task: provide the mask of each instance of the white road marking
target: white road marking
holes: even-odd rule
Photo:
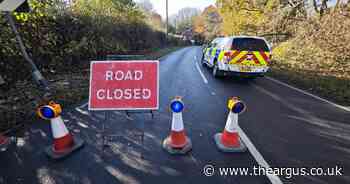
[[[245,144],[249,151],[255,159],[260,166],[266,168],[271,168],[270,166],[259,152],[242,129],[239,126],[238,128],[238,132],[240,136],[240,137]],[[266,175],[272,184],[283,184],[279,177],[276,175],[268,174]]]
[[[80,108],[75,108],[75,110],[82,114],[87,115],[89,115],[89,111],[85,111]]]
[[[249,151],[260,166],[266,168],[271,168],[269,165],[257,149],[250,140],[243,130],[239,127],[238,126],[238,130],[240,137],[247,147]],[[283,184],[279,177],[275,175],[268,174],[266,175],[272,184]],[[201,75],[205,83],[207,84],[208,82],[204,75],[200,69],[198,62],[196,62],[196,67],[199,72]],[[217,94],[215,92],[211,92],[211,93],[213,96]]]
[[[36,133],[41,133],[39,134],[43,137],[47,137],[47,135],[43,130],[39,129],[30,129],[31,133],[38,134]]]
[[[270,77],[264,77],[267,79],[274,82],[284,86],[292,89],[302,93],[306,95],[310,96],[314,98],[327,103],[333,106],[344,110],[350,112],[350,108],[334,103],[330,101],[317,96],[305,91],[295,87],[289,85],[285,83]]]
[[[88,105],[88,103],[87,103],[82,104],[81,106],[77,107],[81,109]]]
[[[89,128],[89,126],[81,122],[77,122],[77,124],[83,128],[86,128],[84,129]]]
[[[197,59],[197,56],[195,54],[194,58],[196,62]]]
[[[198,64],[198,62],[194,62],[196,63],[196,67],[202,78],[205,84],[208,84],[208,81],[203,73],[200,68]]]

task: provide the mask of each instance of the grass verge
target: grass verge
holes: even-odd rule
[[[268,75],[272,77],[314,94],[344,106],[350,106],[350,79],[324,75],[320,73],[313,71],[297,69],[294,69],[290,67],[284,67],[280,65],[273,65]]]

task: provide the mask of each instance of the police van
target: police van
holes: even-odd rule
[[[271,58],[271,49],[269,45],[265,39],[261,37],[245,36],[236,36],[232,37],[220,37],[215,39],[203,50],[202,61],[201,61],[204,66],[208,66],[213,69],[213,76],[217,77],[229,75],[233,75],[245,77],[254,77],[263,76],[269,70],[269,66]]]

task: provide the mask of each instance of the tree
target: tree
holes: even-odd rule
[[[211,5],[204,9],[204,11],[193,19],[193,30],[196,36],[197,35],[201,35],[200,37],[205,39],[206,40],[210,40],[214,38],[215,37],[222,35],[221,27],[222,21],[222,19],[216,7]]]
[[[315,10],[318,14],[319,12],[320,17],[322,17],[327,9],[328,9],[328,7],[327,2],[330,0],[313,0],[314,11]],[[339,2],[338,0],[337,4]]]
[[[136,3],[138,7],[142,10],[146,12],[152,12],[154,7],[153,8],[153,4],[149,1],[151,0],[143,0],[139,1]]]
[[[137,6],[143,13],[145,15],[147,24],[155,30],[162,31],[164,32],[164,23],[162,20],[162,19],[161,15],[160,15],[154,11],[153,4],[149,1],[151,0],[140,0],[142,1],[137,1]]]
[[[134,20],[135,18],[139,18],[141,16],[140,12],[136,6],[136,4],[131,0],[88,0],[90,1],[82,0],[75,0],[73,4],[75,10],[77,10],[82,13],[93,16],[105,15],[112,16],[119,16],[120,18]]]
[[[192,8],[189,7],[179,10],[177,14],[170,17],[170,24],[174,25],[174,26],[178,32],[184,32],[184,31],[189,29],[192,28],[192,24],[193,18],[200,14],[200,10],[196,8]]]
[[[225,34],[229,35],[250,34],[255,33],[256,27],[262,22],[263,18],[264,9],[264,5],[261,6],[258,1],[250,0],[217,0],[217,6],[219,9],[220,14],[223,19],[222,28]]]
[[[177,21],[180,22],[191,21],[193,17],[198,15],[200,14],[200,10],[196,8],[186,7],[187,8],[183,8],[178,11],[177,16]]]
[[[164,31],[165,31],[164,28],[164,24],[165,24],[162,20],[161,14],[160,16],[158,13],[152,12],[149,16],[149,22],[150,26],[154,28],[155,30]]]

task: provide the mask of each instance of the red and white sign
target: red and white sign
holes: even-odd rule
[[[89,110],[157,110],[159,105],[159,61],[92,61],[90,67],[90,85],[89,106]]]

